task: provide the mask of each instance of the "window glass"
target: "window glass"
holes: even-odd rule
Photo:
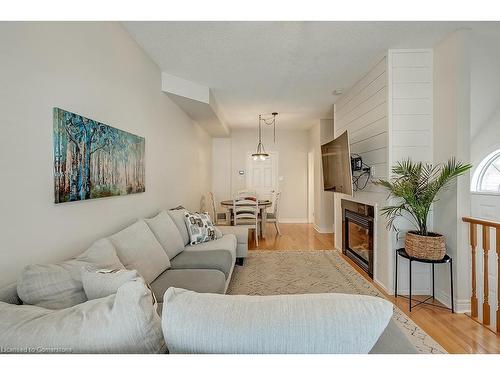
[[[491,192],[500,193],[500,150],[497,151],[489,155],[481,162],[476,171],[474,175],[473,182],[473,190],[485,192]]]

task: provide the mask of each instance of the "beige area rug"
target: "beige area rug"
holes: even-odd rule
[[[377,296],[384,298],[383,294],[365,279],[342,258],[337,251],[250,251],[243,267],[236,267],[227,294],[264,295],[291,294],[324,293],[331,292],[338,293],[359,294]],[[444,349],[418,326],[395,305],[393,318],[420,353],[428,354],[433,353],[447,353]]]

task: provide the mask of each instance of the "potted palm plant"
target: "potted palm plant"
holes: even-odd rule
[[[405,249],[408,255],[415,258],[434,260],[442,259],[446,253],[444,236],[439,234],[428,231],[428,216],[432,205],[437,199],[438,192],[447,188],[456,178],[469,170],[473,166],[459,162],[453,158],[444,164],[435,165],[419,162],[413,162],[409,159],[397,163],[392,169],[393,176],[390,181],[386,180],[379,180],[376,184],[383,186],[389,191],[389,198],[396,198],[396,203],[381,209],[381,213],[387,217],[387,227],[397,229],[394,224],[395,220],[400,217],[407,219],[415,226],[416,230],[407,232],[405,239]]]

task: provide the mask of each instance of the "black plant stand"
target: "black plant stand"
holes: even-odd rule
[[[396,264],[395,269],[396,273],[395,282],[395,298],[399,297],[398,296],[398,256],[402,257],[409,260],[409,296],[399,296],[401,297],[409,299],[409,310],[411,311],[413,307],[423,304],[429,305],[450,310],[454,314],[453,286],[452,258],[446,254],[443,259],[439,260],[429,260],[410,257],[406,252],[404,248],[401,248],[396,251]],[[418,301],[418,303],[412,306],[412,263],[413,261],[424,263],[430,263],[432,267],[432,296],[429,297],[422,301]],[[426,302],[432,298],[434,301],[435,297],[435,289],[434,266],[436,264],[441,264],[443,263],[449,263],[450,267],[450,280],[451,302],[451,309],[444,306],[438,305],[431,303]]]

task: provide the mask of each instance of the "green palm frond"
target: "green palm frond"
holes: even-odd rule
[[[391,180],[380,180],[375,183],[387,189],[389,195],[388,199],[393,198],[399,200],[399,204],[385,207],[381,209],[382,214],[387,217],[387,228],[394,228],[394,222],[399,217],[406,217],[405,213],[409,214],[412,220],[410,220],[418,230],[419,234],[423,235],[427,235],[427,219],[432,204],[437,200],[437,196],[439,192],[449,187],[452,182],[459,176],[467,172],[473,165],[467,164],[456,161],[454,157],[443,164],[435,165],[418,162],[413,162],[409,159],[398,162],[392,169],[392,175]]]

